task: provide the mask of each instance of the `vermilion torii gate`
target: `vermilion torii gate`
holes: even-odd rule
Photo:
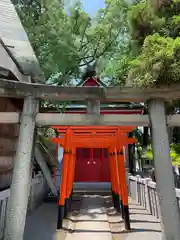
[[[76,150],[77,147],[86,148],[108,148],[109,152],[109,162],[112,191],[114,205],[118,212],[122,211],[122,216],[124,220],[126,229],[129,230],[130,228],[129,210],[128,203],[128,192],[126,182],[126,175],[124,163],[124,159],[123,146],[137,142],[135,138],[128,138],[127,134],[132,131],[136,127],[107,127],[105,128],[100,126],[92,127],[93,126],[85,127],[65,127],[53,126],[53,128],[57,130],[60,136],[56,138],[52,138],[52,141],[56,143],[61,145],[64,149],[63,164],[61,185],[60,189],[59,208],[57,228],[58,229],[62,228],[63,222],[63,218],[67,216],[71,197],[73,189],[74,173],[75,172]]]

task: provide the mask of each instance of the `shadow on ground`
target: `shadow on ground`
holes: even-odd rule
[[[63,231],[58,232],[60,238],[57,239],[64,240],[67,233],[76,233],[74,234],[83,233],[93,233],[100,234],[104,233],[111,234],[115,239],[128,240],[134,239],[159,240],[161,239],[161,231],[159,221],[154,217],[147,213],[148,212],[139,205],[131,200],[130,201],[130,209],[131,227],[131,231],[127,232],[124,228],[124,222],[120,214],[116,212],[112,206],[112,201],[111,196],[107,195],[100,196],[100,195],[83,195],[73,195],[72,210],[71,214],[68,219],[64,221],[64,227]],[[50,203],[44,203],[27,217],[24,240],[56,240],[56,235],[57,216],[58,208],[56,204],[52,202]],[[68,229],[69,222],[78,226],[81,226],[78,224],[87,224],[93,222],[98,224],[107,223],[110,225],[109,229],[86,229],[86,225],[84,225],[83,229],[76,228]],[[101,216],[105,211],[107,215],[107,219],[101,219]],[[84,201],[86,204],[84,205]]]

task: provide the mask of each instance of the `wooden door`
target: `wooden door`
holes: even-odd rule
[[[102,172],[101,178],[101,182],[110,182],[110,177],[109,162],[108,153],[108,149],[102,149],[102,168],[101,172]]]
[[[76,159],[75,178],[75,182],[108,182],[110,181],[109,172],[109,167],[107,149],[103,149],[97,148],[93,149],[85,148],[78,148],[76,152]]]
[[[88,167],[87,167],[90,157],[90,149],[86,148],[78,148],[76,151],[76,158],[75,175],[75,182],[86,182],[89,177],[88,176]]]

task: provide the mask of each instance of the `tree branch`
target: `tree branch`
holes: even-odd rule
[[[83,48],[82,45],[83,47],[82,43],[83,45],[84,38],[86,34],[85,34],[88,27],[89,21],[92,19],[88,18],[86,25],[86,27],[84,29],[83,34],[81,38],[81,42],[80,40],[81,45],[79,51]]]
[[[82,46],[80,50],[79,48],[79,52],[81,50],[94,40],[93,38],[88,41],[83,45]]]
[[[101,39],[102,39],[101,35],[100,34],[99,39],[97,43],[96,48],[94,51],[94,56],[96,56],[98,49],[98,48],[100,44]]]
[[[87,62],[79,65],[79,67],[82,67],[91,63],[96,59],[100,58],[109,48],[117,38],[121,30],[122,29],[120,29],[113,40],[112,40],[106,45],[104,49],[99,55],[95,56],[93,56],[93,58]]]

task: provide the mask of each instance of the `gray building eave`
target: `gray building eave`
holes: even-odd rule
[[[25,75],[32,76],[32,80],[35,82],[44,82],[45,80],[37,59],[28,38],[26,33],[13,4],[12,4],[10,0],[0,0],[0,36],[1,40],[11,56],[13,60],[16,64],[21,73]]]

